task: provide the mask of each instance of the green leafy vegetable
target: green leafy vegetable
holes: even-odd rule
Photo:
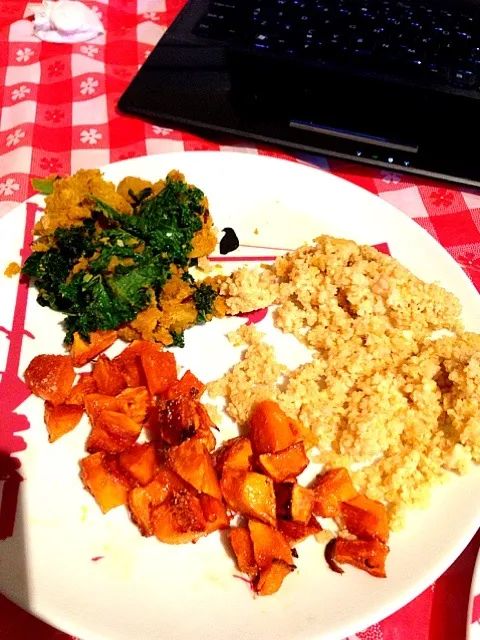
[[[49,180],[43,179],[34,178],[31,182],[34,189],[38,192],[44,195],[48,195],[53,193],[53,182]]]
[[[213,314],[213,305],[217,294],[216,293],[211,286],[204,283],[201,283],[193,295],[194,300],[197,308],[198,314],[197,323],[203,323],[208,321],[207,316]]]
[[[132,320],[158,297],[163,287],[172,274],[172,264],[185,270],[181,277],[193,287],[195,282],[186,270],[192,262],[188,257],[194,236],[202,227],[205,210],[202,204],[203,192],[180,181],[167,177],[164,189],[154,197],[150,188],[144,189],[137,194],[132,193],[133,213],[129,215],[118,212],[115,208],[92,195],[87,196],[94,204],[94,213],[81,226],[59,227],[50,238],[51,247],[46,251],[34,251],[24,264],[23,273],[35,278],[39,304],[65,313],[66,343],[70,343],[76,331],[87,340],[90,331],[116,329]],[[193,293],[198,312],[198,322],[205,322],[212,311],[216,294],[211,287],[201,284]],[[36,180],[34,186],[44,192],[53,186],[53,182]],[[183,332],[172,332],[175,346],[183,346]]]
[[[182,348],[185,346],[184,333],[183,331],[180,332],[172,331],[171,330],[170,335],[171,335],[173,340],[172,345],[178,347]]]

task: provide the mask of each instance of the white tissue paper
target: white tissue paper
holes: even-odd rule
[[[97,14],[77,0],[44,0],[43,5],[35,10],[34,25],[34,34],[42,40],[55,43],[74,43],[87,41],[104,33],[104,28]]]

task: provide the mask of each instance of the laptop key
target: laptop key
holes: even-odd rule
[[[461,88],[469,88],[475,86],[477,80],[477,76],[474,70],[456,68],[458,69],[453,69],[450,75],[450,81],[452,85],[457,86]]]

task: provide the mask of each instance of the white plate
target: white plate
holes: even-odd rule
[[[480,640],[480,550],[477,556],[477,558],[472,580],[469,603],[467,621],[467,636],[466,640]]]
[[[435,493],[430,509],[412,514],[405,531],[392,536],[387,580],[378,580],[352,568],[341,576],[329,571],[323,558],[323,547],[311,540],[299,546],[298,571],[287,579],[277,596],[255,599],[242,580],[234,579],[235,566],[215,534],[193,545],[172,547],[141,537],[122,507],[102,516],[91,497],[81,488],[77,463],[83,452],[88,427],[85,423],[53,445],[47,444],[41,401],[30,396],[16,411],[27,416],[32,428],[22,434],[28,447],[19,455],[24,475],[14,537],[0,543],[0,590],[17,603],[56,626],[85,640],[104,638],[111,640],[164,638],[169,640],[222,639],[334,640],[345,637],[392,613],[425,589],[454,561],[474,534],[480,522],[480,504],[471,497],[477,495],[480,469],[463,478],[455,478]],[[128,174],[155,180],[177,167],[207,194],[217,228],[234,227],[243,244],[291,249],[323,232],[369,244],[388,242],[392,255],[425,281],[437,280],[460,298],[467,328],[480,331],[480,297],[458,265],[426,232],[390,205],[353,185],[311,167],[269,158],[242,154],[197,152],[138,158],[106,167],[105,176],[116,182]],[[241,320],[219,320],[187,332],[187,347],[177,355],[181,365],[189,365],[204,382],[218,377],[239,355],[222,334]],[[30,290],[25,326],[36,338],[23,337],[19,368],[20,374],[36,353],[61,352],[62,333],[58,315],[35,304],[35,292]],[[23,240],[26,206],[22,206],[0,220],[0,255],[4,263],[18,259]],[[11,328],[17,290],[17,280],[1,278],[0,326]],[[0,332],[0,371],[5,369],[9,342]],[[3,430],[13,422],[10,415],[2,415]],[[0,397],[9,398],[9,388],[2,387]],[[226,424],[222,434],[230,435],[232,428]],[[14,360],[13,356],[7,368],[11,377]],[[261,250],[264,255],[278,252]]]

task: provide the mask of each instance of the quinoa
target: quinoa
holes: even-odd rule
[[[278,258],[273,265],[260,270],[240,269],[223,283],[221,290],[230,313],[245,312],[271,304],[275,304],[274,321],[276,328],[293,335],[310,349],[313,360],[289,372],[277,362],[273,347],[248,336],[246,327],[230,338],[237,343],[250,342],[240,362],[219,381],[209,384],[209,392],[227,396],[226,412],[241,425],[247,422],[254,404],[265,397],[274,398],[289,416],[299,420],[315,435],[318,451],[314,458],[327,468],[345,466],[352,469],[355,485],[370,497],[387,503],[392,529],[402,528],[407,508],[427,505],[432,487],[448,479],[449,472],[466,473],[473,463],[480,463],[480,335],[463,332],[460,319],[461,305],[455,296],[437,285],[422,282],[394,259],[368,246],[360,246],[351,241],[321,235],[312,246],[305,246]],[[444,330],[450,334],[433,341],[432,333]]]

